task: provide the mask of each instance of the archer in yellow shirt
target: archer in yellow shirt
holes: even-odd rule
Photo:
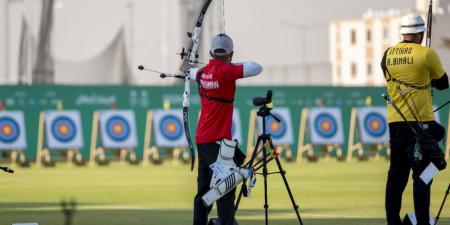
[[[382,62],[382,67],[384,71],[387,82],[387,87],[388,93],[404,115],[408,121],[414,121],[417,119],[422,122],[433,121],[435,120],[432,107],[431,87],[433,86],[440,90],[445,88],[445,82],[448,87],[448,79],[440,61],[439,57],[432,48],[427,48],[413,41],[406,40],[388,49]],[[401,122],[403,119],[390,104],[388,107],[388,122]],[[412,115],[415,110],[417,114],[416,118]],[[406,97],[402,98],[401,92]]]
[[[435,133],[445,133],[444,128],[435,122],[432,105],[431,87],[441,90],[449,88],[448,78],[435,51],[430,48],[426,48],[421,45],[426,30],[424,20],[416,14],[409,14],[402,19],[400,32],[403,36],[402,42],[386,50],[381,64],[387,83],[387,89],[391,102],[387,105],[391,154],[390,158],[390,165],[386,185],[385,205],[387,225],[403,225],[400,216],[403,192],[408,182],[410,171],[413,171],[413,190],[415,214],[417,219],[417,225],[429,225],[430,191],[431,183],[425,184],[420,178],[420,173],[436,158],[444,170],[446,165],[442,152],[437,143],[443,135],[434,135],[425,141],[421,134],[441,130]],[[431,153],[439,153],[437,157],[431,158]]]

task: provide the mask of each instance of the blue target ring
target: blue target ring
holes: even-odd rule
[[[159,128],[163,137],[169,140],[177,140],[181,137],[183,133],[182,124],[179,118],[172,115],[167,115],[162,118],[160,123],[160,127]]]
[[[387,126],[384,117],[380,114],[375,112],[371,112],[365,117],[364,122],[364,128],[370,136],[377,137],[381,137],[386,131]]]
[[[322,113],[317,116],[314,122],[314,125],[315,129],[319,135],[325,138],[330,138],[334,136],[337,132],[337,123],[333,116],[327,113]]]
[[[107,121],[106,126],[106,130],[109,137],[113,140],[119,142],[126,140],[129,137],[130,133],[130,126],[127,120],[124,118],[120,116],[113,116]]]
[[[68,117],[64,116],[60,116],[53,120],[53,122],[51,125],[51,131],[56,140],[62,142],[68,142],[72,140],[76,135],[76,127],[74,122]]]
[[[280,122],[276,121],[272,116],[268,117],[266,121],[266,128],[268,132],[269,133],[270,133],[273,138],[281,138],[286,134],[286,130],[287,130],[284,122],[282,119],[283,117],[278,114],[273,113],[274,116],[280,119]]]
[[[13,118],[5,116],[5,117],[0,118],[0,141],[6,143],[11,143],[17,140],[17,139],[20,135],[20,128],[18,124]]]

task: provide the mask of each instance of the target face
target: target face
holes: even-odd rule
[[[76,134],[76,127],[74,122],[69,118],[65,116],[61,116],[55,119],[54,119],[51,125],[51,131],[53,135],[58,141],[63,142],[69,142],[75,138]]]
[[[270,133],[271,134],[273,138],[277,139],[278,138],[282,138],[286,133],[286,127],[284,122],[282,119],[283,117],[278,114],[272,113],[274,116],[280,119],[280,122],[277,121],[272,117],[271,116],[267,118],[266,123],[266,128],[269,134]]]
[[[17,140],[20,135],[20,128],[18,124],[13,118],[6,116],[1,118],[0,119],[0,142],[9,143],[11,143]]]
[[[364,128],[369,135],[375,137],[379,137],[383,136],[386,131],[387,126],[383,116],[378,113],[374,112],[372,112],[368,114],[364,120]]]
[[[176,117],[172,115],[165,115],[161,120],[159,128],[162,134],[166,139],[173,140],[177,140],[182,137],[183,133],[183,126],[180,120]]]
[[[118,142],[126,140],[129,136],[130,132],[130,126],[126,119],[120,116],[113,116],[108,120],[106,124],[107,128],[106,130],[109,137],[113,140]]]
[[[330,138],[334,136],[337,132],[337,125],[336,121],[333,117],[333,116],[327,113],[323,113],[319,115],[316,118],[314,123],[315,129],[319,135],[325,138]]]
[[[387,112],[385,107],[361,107],[357,109],[357,115],[356,113],[359,136],[359,141],[364,144],[385,144],[389,143],[389,134],[388,130],[389,128],[387,124]]]
[[[266,117],[265,125],[266,129],[266,133],[270,134],[274,145],[290,145],[294,144],[293,130],[290,109],[286,107],[280,107],[271,111],[271,113],[275,117],[270,116]],[[259,116],[257,119],[257,125],[260,133],[263,131],[263,125],[262,121]],[[274,117],[279,118],[280,122],[274,119]]]
[[[183,114],[182,109],[173,109],[169,110],[153,110],[153,125],[154,129],[155,145],[159,147],[169,147],[167,148],[176,147],[188,147],[187,139],[185,138],[185,134],[183,120]]]
[[[343,131],[341,109],[337,107],[313,107],[308,109],[307,119],[308,121],[308,130],[310,134],[310,140],[311,144],[316,145],[342,144],[344,143],[344,136]]]
[[[102,147],[107,148],[115,149],[126,148],[137,148],[137,135],[135,117],[133,110],[100,110],[99,113],[100,133],[101,139],[101,143]]]
[[[48,111],[45,111],[45,119],[44,117],[46,144],[49,149],[78,149],[84,146],[82,135],[81,117],[79,111],[75,110],[52,110]]]

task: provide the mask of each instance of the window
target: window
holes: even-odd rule
[[[336,30],[336,43],[339,44],[340,42],[340,34],[339,30]]]
[[[371,42],[372,38],[372,33],[370,29],[368,29],[367,32],[367,42]]]
[[[389,32],[387,28],[384,28],[383,31],[383,38],[384,40],[388,40],[389,36]]]
[[[357,76],[357,67],[356,63],[352,63],[351,66],[351,74],[352,78],[356,78]]]
[[[354,45],[356,44],[356,32],[357,31],[353,30],[351,32],[351,44]]]
[[[370,77],[371,76],[373,72],[372,69],[372,65],[373,64],[369,63],[367,65],[367,73]]]
[[[341,77],[341,67],[338,65],[337,64],[335,70],[336,68],[336,76],[340,81]]]

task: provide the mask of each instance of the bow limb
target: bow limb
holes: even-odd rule
[[[191,171],[193,170],[195,162],[195,153],[193,145],[191,138],[189,124],[189,103],[190,85],[189,81],[188,76],[186,76],[185,80],[185,90],[183,96],[183,118],[185,133],[187,139],[189,150],[191,161]]]
[[[427,24],[426,44],[426,48],[427,47],[429,48],[431,45],[431,41],[432,25],[433,9],[432,10],[433,5],[433,1],[431,0],[430,1],[429,7],[428,11]]]
[[[191,68],[197,63],[198,55],[198,51],[200,44],[200,39],[204,18],[212,0],[206,0],[202,8],[191,37],[192,39],[192,48],[189,53],[188,62]],[[195,163],[195,153],[194,149],[190,135],[189,122],[189,103],[190,85],[190,81],[187,72],[185,72],[185,88],[183,96],[183,116],[185,132],[187,140],[189,147],[190,156],[191,160],[191,171],[193,170]]]

